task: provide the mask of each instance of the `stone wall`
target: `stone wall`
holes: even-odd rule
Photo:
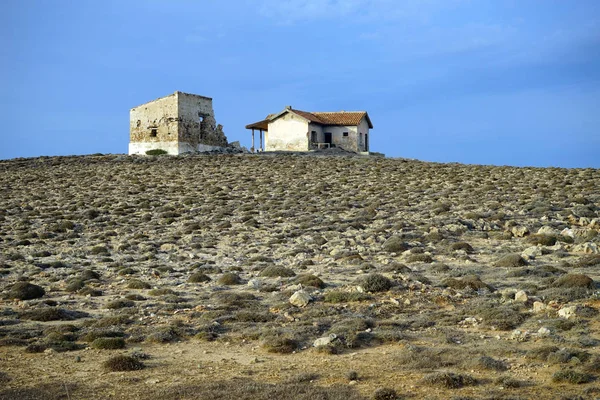
[[[157,149],[167,150],[170,154],[178,154],[191,151],[201,151],[227,146],[227,141],[221,125],[217,125],[214,115],[211,98],[180,92],[176,92],[171,95],[155,100],[134,108],[130,110],[130,137],[129,154],[143,154],[146,150]]]
[[[139,106],[130,110],[130,143],[147,143],[178,142],[178,131],[179,123],[177,93],[170,95]]]

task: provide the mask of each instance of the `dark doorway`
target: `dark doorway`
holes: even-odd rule
[[[365,134],[365,151],[369,151],[369,145],[368,134]]]
[[[312,131],[311,134],[311,143],[317,143],[317,133],[316,131]]]
[[[324,135],[324,142],[330,144],[331,146],[332,142],[332,133],[330,132],[325,132]]]

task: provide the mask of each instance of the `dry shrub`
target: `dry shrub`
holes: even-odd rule
[[[393,389],[389,388],[377,388],[373,394],[372,399],[375,400],[395,400],[399,399],[397,392]]]
[[[299,343],[295,340],[287,337],[273,336],[268,336],[263,339],[262,345],[268,352],[273,353],[288,354],[293,352],[299,348]]]
[[[265,268],[261,271],[260,276],[265,277],[293,277],[296,275],[293,270],[290,269],[282,266],[281,266],[272,265]]]
[[[119,337],[103,337],[95,339],[91,344],[91,347],[97,349],[111,349],[109,350],[117,349],[121,349],[125,347],[125,342],[123,338]]]
[[[374,273],[359,279],[358,283],[365,291],[374,293],[377,292],[383,292],[389,290],[393,285],[391,281],[386,277],[380,274]]]
[[[407,262],[412,263],[418,262],[427,263],[431,263],[433,262],[433,258],[428,254],[410,254],[407,259]]]
[[[474,290],[487,289],[491,291],[495,289],[491,286],[482,281],[478,276],[474,275],[469,275],[462,278],[448,278],[442,281],[442,286],[449,287],[453,289],[462,290],[468,288]]]
[[[150,289],[151,287],[152,286],[148,283],[137,279],[132,279],[127,282],[127,287],[130,289]]]
[[[496,261],[494,265],[497,267],[510,268],[524,266],[528,265],[527,261],[522,258],[519,254],[507,254],[502,257]]]
[[[27,300],[39,298],[45,295],[45,290],[40,286],[26,282],[18,282],[11,286],[8,292],[7,297],[10,299]]]
[[[600,266],[600,254],[593,254],[595,255],[590,255],[581,257],[577,261],[573,263],[573,267],[578,268],[584,268],[595,267]]]
[[[146,367],[141,361],[131,356],[122,355],[118,355],[110,358],[103,363],[103,366],[106,370],[114,372],[119,372],[140,370]]]
[[[591,289],[595,288],[595,283],[593,279],[586,275],[582,274],[568,274],[560,277],[553,282],[552,287],[561,288],[582,288]]]
[[[302,274],[297,277],[294,281],[294,283],[312,287],[320,288],[324,288],[326,286],[324,282],[318,277],[314,275],[310,274]]]
[[[89,316],[87,313],[75,311],[66,310],[61,308],[51,307],[41,308],[25,311],[19,314],[19,318],[23,319],[43,322],[52,321],[67,321],[82,318]]]
[[[397,236],[392,236],[384,242],[383,246],[383,250],[388,251],[386,252],[400,253],[409,249],[410,247],[401,237]]]
[[[472,253],[474,250],[472,246],[469,243],[465,242],[455,242],[457,243],[453,243],[450,247],[451,250],[454,251],[462,250],[468,253]]]
[[[211,278],[207,275],[203,273],[199,272],[197,272],[193,274],[188,278],[187,282],[192,283],[197,283],[210,282]]]
[[[324,301],[328,303],[341,303],[350,302],[371,300],[373,298],[367,294],[358,292],[347,292],[339,290],[335,290],[325,293]]]
[[[505,331],[513,329],[517,327],[527,319],[528,315],[520,312],[519,305],[509,305],[485,304],[478,308],[477,311],[479,315],[488,326],[492,326],[499,330]]]
[[[459,374],[448,372],[437,372],[426,375],[422,380],[423,383],[432,386],[436,386],[445,388],[450,389],[457,389],[466,386],[472,386],[477,384],[477,380],[469,375],[463,374]]]
[[[560,370],[553,374],[552,379],[553,382],[560,383],[581,384],[588,383],[594,380],[594,376],[588,373],[583,372],[579,372],[571,369],[564,369]]]
[[[217,282],[221,285],[236,285],[241,284],[241,278],[237,274],[230,272],[226,272],[219,278]]]
[[[531,243],[529,244],[535,245],[552,246],[556,244],[558,238],[554,235],[542,234],[534,234],[532,235],[531,235],[526,238],[526,242]]]

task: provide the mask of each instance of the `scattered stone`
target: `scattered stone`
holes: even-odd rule
[[[587,242],[574,246],[572,251],[575,253],[594,254],[600,254],[600,249],[596,243],[591,242]]]
[[[558,312],[559,317],[563,318],[568,319],[575,317],[577,313],[577,306],[568,306],[560,309]]]
[[[528,301],[529,299],[529,298],[526,292],[522,290],[519,291],[514,294],[514,300],[517,302],[522,302],[524,303]]]
[[[524,226],[516,226],[511,229],[511,233],[516,237],[523,237],[529,234],[530,232],[528,228]]]
[[[521,254],[521,255],[524,259],[531,260],[535,259],[535,258],[543,255],[542,248],[537,246],[531,246],[524,250]]]
[[[290,297],[289,302],[293,305],[299,307],[305,307],[311,300],[312,302],[312,298],[306,291],[302,290],[300,290],[296,292]]]
[[[319,338],[314,341],[313,346],[316,347],[325,346],[331,344],[331,343],[338,338],[335,334],[331,334],[328,336]]]
[[[537,336],[542,337],[546,337],[550,335],[551,334],[551,330],[545,327],[542,327],[538,330],[537,335]]]
[[[533,304],[533,312],[538,313],[545,311],[547,307],[543,302],[539,301],[535,301]]]
[[[559,232],[555,229],[549,226],[542,226],[538,231],[537,233],[541,235],[550,235],[555,236],[559,234]]]

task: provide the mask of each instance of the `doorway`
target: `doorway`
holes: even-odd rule
[[[369,143],[368,134],[365,134],[365,147],[364,151],[369,151]]]
[[[324,143],[328,143],[330,146],[332,143],[332,133],[330,132],[325,132],[324,135]]]

